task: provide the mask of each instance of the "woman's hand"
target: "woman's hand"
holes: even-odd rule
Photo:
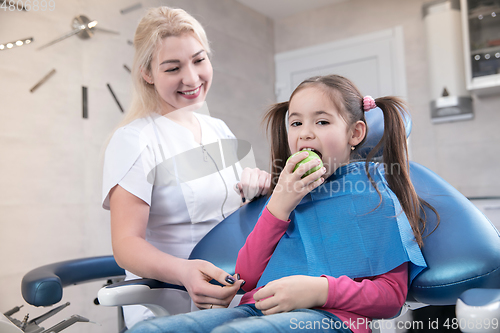
[[[223,270],[217,267],[208,261],[200,260],[184,260],[182,272],[179,277],[181,283],[185,286],[195,305],[200,309],[217,308],[227,307],[245,281],[239,279],[238,275],[232,276]],[[223,285],[223,287],[209,283],[213,278]]]
[[[324,277],[315,277],[296,275],[286,277],[270,282],[254,294],[255,306],[266,315],[284,312],[288,312],[297,309],[320,307],[326,303],[328,295],[328,280]]]
[[[267,207],[270,212],[277,218],[286,221],[291,213],[306,194],[310,192],[325,181],[321,176],[326,172],[326,168],[324,167],[314,172],[303,178],[301,177],[309,170],[317,166],[322,162],[318,159],[314,159],[300,166],[294,171],[295,165],[307,157],[309,153],[305,151],[289,159],[280,175],[277,183]]]
[[[235,188],[242,198],[242,203],[247,203],[259,196],[267,194],[269,190],[271,181],[271,175],[265,171],[255,168],[252,169],[247,167],[243,171],[241,175],[241,179],[239,183],[237,183]]]

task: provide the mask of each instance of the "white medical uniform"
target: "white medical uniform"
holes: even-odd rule
[[[154,115],[138,119],[116,130],[106,150],[103,177],[103,208],[109,209],[109,191],[117,184],[144,201],[150,206],[149,218],[146,232],[146,240],[160,250],[180,258],[187,258],[193,248],[207,232],[241,205],[241,198],[233,188],[238,181],[242,170],[240,164],[224,165],[223,159],[206,152],[204,148],[223,139],[235,139],[234,135],[223,121],[203,114],[194,113],[200,124],[201,130],[201,145],[195,141],[191,131],[164,116]],[[169,296],[172,300],[168,309],[170,314],[185,313],[195,308],[186,292],[172,290]],[[153,316],[144,306],[131,306],[124,309],[126,324],[129,329],[137,322]],[[181,158],[186,151],[191,153],[190,158]],[[138,278],[131,273],[127,272],[127,279]],[[162,166],[169,164],[167,172]],[[219,164],[216,168],[215,161]],[[198,170],[209,170],[204,172]]]

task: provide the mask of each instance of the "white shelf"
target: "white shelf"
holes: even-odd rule
[[[471,55],[482,54],[487,53],[492,54],[493,57],[494,55],[494,53],[500,52],[500,46],[491,46],[493,47],[489,47],[477,49],[471,50]]]
[[[500,39],[500,5],[484,6],[478,6],[469,11],[468,3],[473,2],[481,3],[477,0],[460,0],[462,16],[462,21],[466,75],[466,85],[467,89],[474,92],[478,95],[500,93],[500,58],[497,57],[497,53],[500,53],[500,46],[487,46],[489,41],[495,41]],[[490,74],[479,75],[481,66],[486,67],[482,73],[488,72],[488,66],[492,66],[489,70],[493,72]],[[471,40],[471,35],[473,35],[476,46],[485,45],[476,49],[472,49]],[[476,54],[480,56],[479,60],[473,59]],[[482,17],[480,26],[477,22],[480,16]],[[490,59],[484,57],[487,53]],[[476,74],[472,73],[476,69]],[[478,35],[482,38],[475,37]],[[474,29],[471,34],[471,29]]]

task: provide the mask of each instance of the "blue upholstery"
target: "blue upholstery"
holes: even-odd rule
[[[244,206],[229,216],[222,222],[214,228],[195,246],[190,255],[190,259],[205,259],[229,273],[234,274],[236,260],[239,249],[243,246],[248,235],[253,229],[257,221],[259,215],[267,201],[267,197],[261,197]]]
[[[62,298],[64,287],[71,285],[98,279],[104,279],[109,277],[120,276],[125,274],[124,270],[118,266],[113,256],[101,256],[60,262],[39,267],[28,272],[23,278],[21,288],[23,297],[27,303],[36,306],[49,306],[58,303]]]
[[[371,151],[380,141],[382,138],[384,130],[384,118],[383,113],[381,109],[377,107],[365,113],[365,119],[368,126],[368,130],[366,138],[362,145],[356,148],[356,158],[365,158]],[[404,119],[405,124],[406,136],[409,137],[412,127],[412,122],[410,116],[406,116]],[[381,157],[382,153],[382,145],[378,152],[375,153],[374,157]]]
[[[414,281],[411,287],[410,296],[422,303],[437,305],[449,305],[454,304],[461,293],[470,288],[500,288],[500,238],[497,230],[485,216],[464,196],[444,180],[428,169],[416,163],[411,163],[411,177],[418,195],[429,203],[439,212],[441,220],[437,229],[424,240],[423,254],[429,266]],[[430,230],[434,228],[436,221],[433,213],[426,208],[426,214],[431,220],[429,224]]]

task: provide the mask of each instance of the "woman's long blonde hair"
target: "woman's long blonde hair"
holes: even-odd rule
[[[200,42],[207,54],[210,54],[210,50],[209,45],[205,31],[199,22],[184,10],[162,6],[150,9],[144,16],[139,23],[135,33],[134,40],[135,53],[132,70],[133,90],[133,95],[131,105],[127,113],[118,126],[119,127],[126,125],[136,119],[148,116],[152,113],[156,113],[160,108],[160,98],[155,89],[154,85],[148,84],[143,78],[141,71],[151,72],[151,62],[163,38],[171,36],[179,36],[185,33],[192,33],[195,38]]]

